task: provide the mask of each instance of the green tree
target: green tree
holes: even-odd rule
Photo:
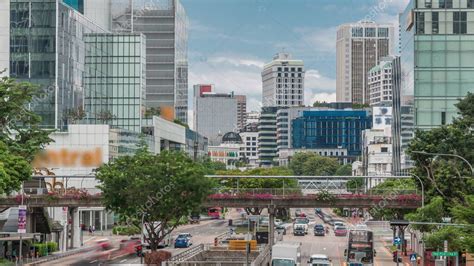
[[[335,175],[338,176],[351,176],[352,174],[352,165],[350,164],[345,164],[345,165],[338,166],[340,167],[336,170]]]
[[[203,166],[205,168],[206,174],[215,174],[217,170],[218,171],[222,171],[226,170],[226,164],[222,162],[219,162],[213,161],[209,158],[211,157],[205,156],[207,157],[202,158],[200,162]]]
[[[276,178],[233,178],[229,179],[223,179],[220,183],[223,188],[228,189],[234,189],[238,188],[244,191],[247,189],[259,189],[266,188],[281,189],[285,188],[289,192],[299,190],[298,183],[296,179]],[[248,169],[245,171],[235,170],[217,171],[216,174],[220,175],[263,176],[288,176],[292,175],[292,171],[290,169],[283,167],[274,167],[270,168],[262,168]],[[258,215],[262,213],[263,208],[251,208],[249,207],[244,210],[248,213],[246,214]],[[289,217],[289,209],[277,209],[277,216],[283,218]]]
[[[377,195],[382,195],[389,199],[395,196],[408,193],[412,193],[416,188],[414,180],[410,179],[405,179],[401,180],[397,179],[390,179],[392,180],[387,180],[370,189],[369,193]],[[380,207],[380,205],[376,205],[369,209],[369,213],[376,219],[383,220],[399,220],[403,218],[411,210],[405,209],[393,209],[384,207]]]
[[[152,154],[142,148],[134,156],[124,156],[100,167],[97,171],[97,179],[101,182],[99,187],[103,192],[103,198],[105,207],[126,219],[128,223],[139,225],[139,221],[144,217],[145,228],[149,236],[149,243],[152,250],[156,250],[159,243],[179,225],[181,218],[190,214],[193,210],[198,209],[203,201],[211,192],[213,185],[212,181],[204,176],[205,170],[201,165],[192,161],[185,153],[164,151],[157,155]]]
[[[28,104],[32,103],[34,99],[41,96],[37,86],[26,82],[17,82],[10,78],[5,77],[0,79],[0,178],[0,193],[9,193],[19,189],[22,182],[28,180],[31,176],[32,169],[30,165],[37,154],[44,146],[52,141],[49,137],[50,131],[44,130],[40,128],[41,118],[28,108]]]
[[[289,167],[294,173],[296,175],[326,176],[333,176],[336,172],[340,166],[337,160],[333,158],[324,157],[317,154],[313,152],[299,152],[294,155],[290,162]]]
[[[322,102],[317,101],[313,103],[313,107],[330,107],[330,104],[324,101]]]

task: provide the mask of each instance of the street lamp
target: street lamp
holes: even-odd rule
[[[474,168],[470,162],[465,158],[459,155],[455,154],[434,153],[425,152],[421,151],[411,151],[411,153],[421,154],[426,155],[430,155],[435,156],[435,158],[439,157],[440,156],[451,157],[455,157],[462,160],[464,162],[468,165],[471,171],[471,175],[473,175],[474,177]]]
[[[424,184],[421,178],[418,176],[412,173],[410,174],[417,179],[419,180],[417,181],[419,181],[421,185],[422,195],[422,208],[424,208],[424,202],[425,198],[424,191]]]

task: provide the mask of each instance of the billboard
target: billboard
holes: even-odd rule
[[[392,124],[392,107],[373,107],[373,129],[383,129],[390,128]]]

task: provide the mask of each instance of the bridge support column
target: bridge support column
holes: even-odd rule
[[[79,222],[80,222],[79,215],[79,211],[77,207],[73,208],[70,208],[71,215],[70,236],[71,234],[70,244],[70,248],[79,248],[81,245],[81,240],[80,238],[81,230]]]
[[[270,206],[268,207],[269,219],[269,239],[268,243],[270,247],[270,250],[273,245],[274,245],[274,240],[275,238],[274,231],[275,216],[276,210],[274,206]]]

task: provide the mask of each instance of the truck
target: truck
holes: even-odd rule
[[[272,251],[271,266],[301,266],[301,243],[293,242],[279,242],[272,246]]]

